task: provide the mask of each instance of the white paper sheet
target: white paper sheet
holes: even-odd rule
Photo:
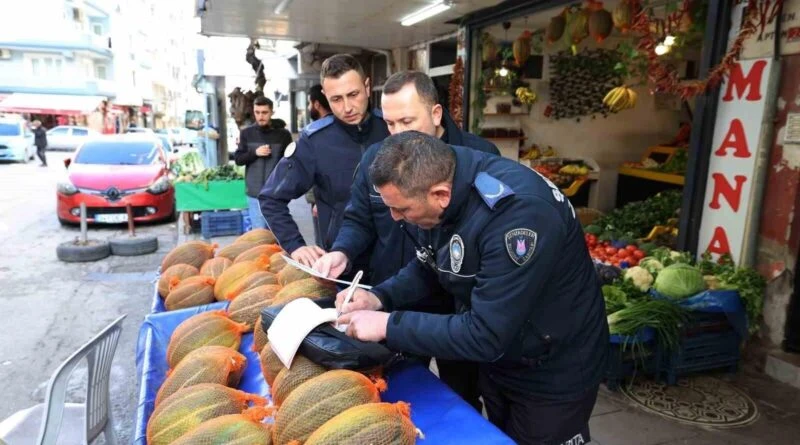
[[[285,255],[281,254],[281,255],[288,264],[306,272],[315,277],[321,278],[330,281],[351,286],[352,282],[330,278],[324,276],[314,269],[310,267],[304,265],[300,263]],[[358,284],[357,287],[367,290],[371,290],[372,286],[362,284]]]
[[[334,322],[337,318],[336,309],[332,308],[325,309],[321,308],[309,298],[299,298],[285,305],[273,322],[267,332],[269,343],[274,351],[285,367],[289,368],[300,345],[307,335],[316,327],[323,323]]]

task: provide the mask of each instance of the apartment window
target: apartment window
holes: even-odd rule
[[[30,60],[31,68],[31,73],[33,77],[37,77],[41,76],[40,60],[38,59],[32,59]]]
[[[92,25],[92,30],[94,34],[98,36],[102,36],[103,34],[103,28],[102,24],[96,23]]]
[[[135,88],[136,86],[136,71],[132,72],[132,83]]]
[[[97,64],[99,65],[95,65],[94,69],[95,73],[95,78],[98,79],[106,80],[107,78],[107,66],[103,64]]]
[[[64,63],[63,58],[51,56],[43,56],[27,57],[29,70],[32,77],[39,78],[43,78],[56,76],[60,76],[62,73]]]

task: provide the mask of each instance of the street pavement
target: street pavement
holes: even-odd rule
[[[159,237],[159,251],[153,254],[135,257],[111,257],[94,263],[72,264],[59,262],[55,256],[56,245],[79,236],[79,229],[59,226],[55,213],[55,185],[64,174],[63,160],[69,153],[49,153],[50,168],[40,168],[37,163],[0,165],[0,246],[5,252],[0,259],[0,376],[1,388],[0,419],[42,401],[48,379],[63,360],[119,315],[127,314],[112,370],[111,391],[114,424],[121,444],[131,443],[134,425],[138,391],[135,361],[136,338],[140,324],[150,308],[156,271],[164,254],[178,243],[200,235],[183,236],[176,224],[168,223],[138,227],[136,232]],[[787,445],[800,443],[800,391],[772,380],[749,368],[732,378],[724,376],[753,399],[760,413],[756,422],[741,428],[711,429],[684,424],[649,413],[634,405],[621,394],[602,389],[590,424],[595,443],[602,445],[725,445],[766,444]],[[291,209],[306,240],[313,239],[309,207],[302,198],[292,203]],[[86,368],[81,366],[74,374],[69,391],[70,401],[80,401],[79,394],[85,390]],[[126,235],[126,227],[90,227],[89,238],[104,239]],[[223,246],[231,242],[233,236],[213,240]]]

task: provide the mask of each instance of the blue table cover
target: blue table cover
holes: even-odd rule
[[[724,313],[728,321],[741,338],[748,338],[748,323],[746,311],[739,294],[737,290],[707,290],[698,294],[681,300],[677,300],[677,304],[686,309],[691,311],[711,313]],[[651,289],[651,293],[654,297],[658,298],[669,299],[652,289]]]
[[[382,399],[387,402],[404,401],[411,405],[412,421],[425,435],[425,440],[417,440],[421,444],[480,444],[484,445],[505,444],[511,445],[515,443],[454,393],[426,368],[418,364],[403,364],[389,370],[386,375],[388,390],[382,394]],[[224,308],[227,303],[215,303],[210,305],[174,311],[151,314],[146,317],[140,329],[137,347],[137,369],[140,381],[139,396],[134,437],[134,445],[146,445],[146,425],[151,414],[158,389],[163,382],[168,368],[165,357],[168,344],[173,331],[181,322],[198,313],[214,309]],[[261,372],[258,355],[252,350],[253,334],[245,334],[239,351],[247,357],[247,366],[240,382],[239,389],[247,392],[269,397],[269,389]]]

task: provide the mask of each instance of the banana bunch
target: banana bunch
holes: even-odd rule
[[[622,86],[611,89],[604,98],[603,103],[613,112],[617,112],[635,107],[638,96],[634,90],[623,85]]]
[[[531,105],[536,101],[537,97],[536,93],[535,93],[528,88],[524,87],[520,87],[515,90],[515,94],[518,100],[522,103],[527,105]]]
[[[584,165],[572,164],[568,164],[559,169],[559,174],[565,175],[578,176],[582,176],[587,175],[591,172],[588,167]]]

